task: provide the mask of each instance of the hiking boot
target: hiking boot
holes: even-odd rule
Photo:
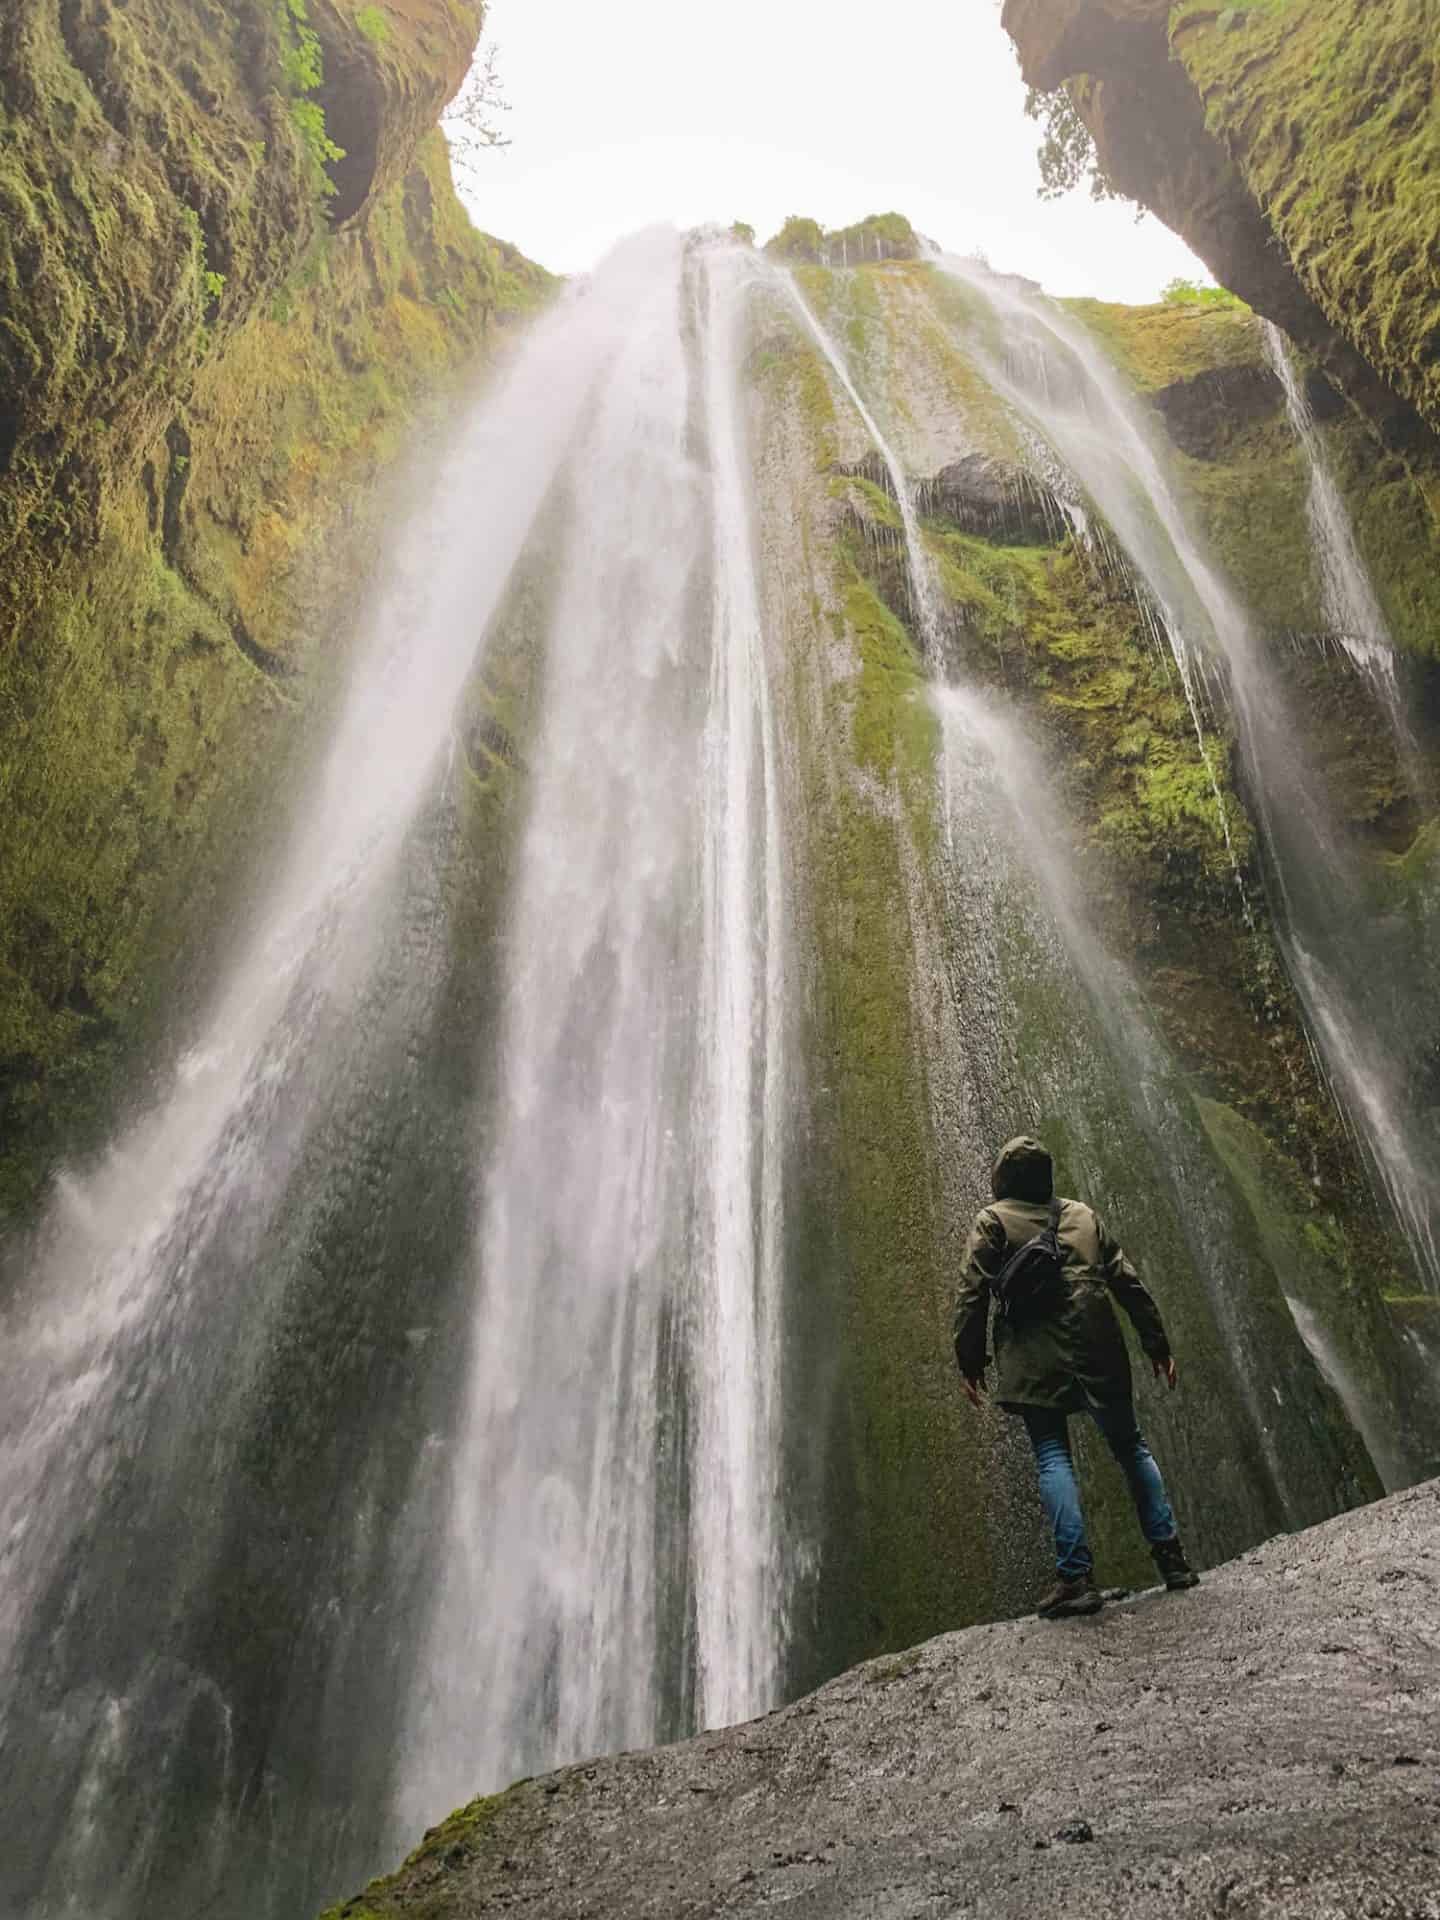
[[[1199,1583],[1199,1575],[1190,1567],[1179,1537],[1154,1544],[1151,1549],[1152,1556],[1168,1590],[1175,1591],[1193,1588]]]
[[[1037,1607],[1038,1617],[1050,1619],[1088,1615],[1097,1612],[1103,1606],[1103,1594],[1095,1585],[1092,1577],[1088,1574],[1071,1579],[1061,1577],[1055,1587]]]

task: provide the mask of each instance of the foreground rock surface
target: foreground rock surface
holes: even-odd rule
[[[463,1809],[430,1835],[397,1875],[333,1911],[325,1920],[463,1920],[499,1912],[568,1920],[748,1913],[774,1906],[817,1920],[910,1920],[910,1915],[1194,1914],[1440,1917],[1440,1480],[1304,1533],[1272,1540],[1183,1595],[1146,1594],[1084,1622],[1002,1622],[939,1638],[906,1655],[863,1666],[768,1718],[678,1746],[570,1768]]]

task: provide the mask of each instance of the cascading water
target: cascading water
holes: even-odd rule
[[[1261,323],[1267,355],[1284,392],[1288,417],[1308,470],[1307,519],[1320,582],[1322,615],[1327,637],[1336,639],[1373,688],[1391,730],[1412,796],[1419,798],[1428,786],[1407,709],[1395,646],[1369,572],[1365,564],[1318,425],[1289,346],[1279,328],[1269,321]]]
[[[1157,609],[1203,741],[1206,721],[1196,667],[1219,666],[1236,720],[1247,782],[1260,819],[1282,943],[1329,1077],[1401,1227],[1425,1286],[1440,1289],[1440,1167],[1408,1088],[1409,1041],[1429,992],[1425,969],[1401,930],[1375,913],[1291,718],[1283,684],[1244,611],[1203,551],[1138,404],[1092,338],[1058,305],[971,263],[945,255],[937,265],[969,290],[1004,347],[993,345],[982,329],[972,345],[995,390],[1058,459],[1115,534]]]
[[[451,1460],[452,1503],[402,1801],[410,1821],[532,1767],[740,1717],[776,1700],[784,1616],[780,1537],[778,1347],[783,1071],[783,916],[770,723],[735,400],[734,341],[744,257],[724,250],[699,258],[688,312],[678,244],[670,272],[655,282],[573,460],[531,805],[509,933],[499,1112],[485,1185],[466,1417]],[[699,394],[686,348],[687,319],[699,342]],[[693,455],[697,404],[711,469]]]
[[[1156,1258],[1156,1278],[1182,1353],[1205,1338],[1195,1329],[1197,1302],[1204,1301],[1231,1363],[1236,1401],[1225,1417],[1249,1431],[1251,1485],[1229,1484],[1221,1504],[1231,1512],[1255,1496],[1255,1467],[1267,1476],[1274,1512],[1289,1526],[1317,1515],[1347,1474],[1294,1329],[1284,1326],[1279,1296],[1255,1274],[1181,1074],[1155,1029],[1139,993],[1092,926],[1046,766],[1024,731],[993,697],[962,686],[946,686],[934,694],[943,729],[943,797],[955,901],[962,942],[983,941],[988,966],[1005,978],[1023,979],[1036,947],[1062,1013],[1038,1029],[1034,1016],[1004,1044],[995,1035],[988,1048],[1009,1057],[1017,1110],[1055,1117],[1071,1166],[1100,1204],[1140,1223]],[[1275,1421],[1277,1401],[1313,1427],[1308,1451],[1284,1444]],[[1234,1444],[1214,1455],[1230,1473],[1237,1464]]]
[[[909,1247],[953,1233],[926,1167],[889,1187],[912,1217],[846,1238],[889,1149],[886,1102],[924,1110],[967,1198],[999,1133],[1033,1113],[1122,1232],[1155,1253],[1206,1393],[1155,1414],[1183,1482],[1210,1489],[1216,1550],[1338,1507],[1371,1487],[1362,1454],[1301,1347],[1266,1262],[1244,1235],[1191,1097],[1064,873],[1062,809],[1014,721],[969,687],[939,694],[947,859],[931,860],[876,724],[860,750],[859,632],[844,591],[872,609],[907,715],[924,715],[888,612],[826,547],[843,512],[776,392],[802,327],[883,460],[902,523],[911,624],[933,666],[945,656],[945,622],[911,483],[854,370],[794,284],[743,250],[656,234],[628,244],[533,331],[458,433],[402,542],[328,754],[268,903],[166,1093],[95,1170],[65,1179],[0,1344],[0,1792],[16,1836],[0,1861],[0,1910],[24,1920],[291,1920],[358,1879],[452,1804],[533,1768],[761,1711],[793,1680],[801,1561],[834,1576],[869,1465],[862,1367],[901,1408],[891,1486],[931,1442],[898,1356],[936,1358],[935,1300],[902,1273],[867,1324],[907,1318],[913,1344],[850,1353],[859,1262],[898,1226]],[[1351,883],[1316,790],[1297,772],[1246,622],[1197,546],[1133,403],[1078,332],[1027,297],[987,293],[1015,340],[989,363],[994,387],[1121,541],[1180,665],[1205,746],[1207,673],[1221,662],[1260,790],[1290,957],[1332,1072],[1419,1247],[1429,1173],[1376,1034],[1396,1031],[1392,982],[1355,987],[1373,950],[1326,919],[1325,892]],[[534,684],[506,817],[501,931],[473,953],[458,897],[479,887],[465,711],[476,661],[509,660],[511,640]],[[969,1606],[1023,1599],[1023,1553],[993,1528]],[[1372,1390],[1311,1324],[1306,1339],[1359,1426]],[[902,844],[891,869],[847,893],[858,851]],[[881,969],[854,929],[865,913],[900,929]],[[1015,1457],[986,1437],[1018,1539]],[[841,1150],[858,1087],[883,1109]],[[772,456],[751,478],[749,435],[762,414]],[[889,1633],[867,1613],[828,1646]],[[790,519],[752,521],[751,484]],[[809,1559],[811,1502],[828,1535]]]
[[[446,1557],[493,1546],[489,1667],[467,1669],[468,1639],[432,1640],[418,1681],[460,1700],[458,1741],[426,1762],[465,1793],[486,1770],[767,1705],[777,1684],[783,1617],[776,1454],[782,919],[763,663],[749,565],[731,377],[734,263],[706,267],[705,409],[716,469],[708,512],[681,343],[681,242],[661,234],[629,243],[535,328],[455,440],[405,538],[280,882],[170,1091],[93,1173],[64,1182],[2,1346],[3,1798],[14,1823],[0,1879],[3,1911],[90,1920],[236,1912],[292,1915],[377,1862],[387,1804],[417,1789],[394,1757],[426,1612],[468,1589]],[[532,526],[563,465],[575,512],[551,662],[545,746],[510,949],[500,1116],[481,1194],[467,1172],[477,1088],[452,1032],[458,956],[446,880],[459,835],[446,759],[459,699]],[[482,1311],[469,1327],[464,1228],[478,1201],[482,1223]]]
[[[1225,1411],[1232,1440],[1242,1428],[1249,1434],[1247,1467],[1233,1443],[1226,1453],[1227,1487],[1219,1505],[1232,1514],[1254,1508],[1256,1524],[1302,1524],[1331,1510],[1338,1489],[1358,1490],[1349,1461],[1327,1433],[1324,1398],[1279,1295],[1258,1281],[1181,1076],[1150,1026],[1137,994],[1089,926],[1062,851],[1066,839],[1042,763],[1016,724],[986,695],[952,684],[932,693],[942,726],[942,798],[949,850],[947,931],[960,1058],[949,1063],[966,1088],[953,1110],[969,1115],[978,1137],[963,1146],[982,1162],[1017,1114],[1044,1115],[1047,1132],[1065,1141],[1067,1163],[1095,1195],[1114,1192],[1126,1217],[1144,1222],[1146,1242],[1164,1259],[1173,1320],[1198,1344],[1219,1338],[1231,1360],[1234,1401]],[[938,661],[942,642],[927,559],[904,468],[864,401],[836,342],[797,294],[794,303],[879,453],[901,509],[911,604],[926,653]],[[1279,1402],[1312,1427],[1312,1446],[1303,1456],[1281,1446],[1273,1411]],[[1026,985],[1038,971],[1065,1013],[1040,1019]],[[910,901],[912,926],[924,924],[925,903]],[[1193,1293],[1177,1286],[1186,1271],[1194,1275]]]

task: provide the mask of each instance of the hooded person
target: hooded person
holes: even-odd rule
[[[1178,1375],[1157,1304],[1094,1211],[1083,1202],[1054,1195],[1052,1156],[1038,1140],[1022,1135],[1004,1145],[992,1171],[993,1202],[978,1213],[967,1244],[962,1288],[954,1319],[955,1352],[966,1394],[976,1408],[982,1404],[991,1304],[995,1304],[995,1397],[1001,1407],[1023,1419],[1034,1451],[1041,1497],[1055,1535],[1058,1580],[1037,1611],[1049,1618],[1096,1612],[1101,1605],[1070,1446],[1068,1416],[1083,1411],[1094,1417],[1131,1490],[1140,1524],[1168,1589],[1193,1587],[1199,1578],[1188,1565],[1161,1476],[1135,1420],[1129,1356],[1113,1303],[1124,1308],[1156,1373],[1174,1390]]]

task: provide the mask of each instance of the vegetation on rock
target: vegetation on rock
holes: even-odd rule
[[[1005,0],[1002,21],[1016,42],[1027,82],[1044,97],[1068,86],[1067,100],[1093,139],[1097,164],[1116,189],[1155,213],[1184,237],[1220,282],[1285,330],[1371,422],[1389,447],[1406,450],[1426,468],[1434,502],[1436,451],[1424,340],[1434,324],[1433,288],[1422,285],[1434,244],[1435,134],[1424,104],[1433,76],[1433,48],[1424,36],[1427,0],[1267,0],[1263,6],[1221,8],[1159,0]],[[1395,300],[1406,302],[1406,315],[1381,343],[1379,315],[1389,330]]]
[[[156,0],[117,9],[26,0],[0,26],[0,630],[0,1110],[0,1200],[22,1203],[60,1150],[83,1146],[121,1061],[171,1002],[243,848],[250,859],[276,819],[273,796],[362,598],[370,530],[386,508],[374,485],[421,408],[481,355],[495,328],[545,294],[548,279],[511,250],[475,232],[454,196],[439,134],[390,156],[397,173],[350,228],[334,232],[291,108],[300,82],[345,72],[347,49],[374,45],[318,0],[304,17],[265,0],[172,13]],[[432,119],[452,75],[401,33],[398,18],[386,56],[408,57]]]
[[[907,218],[897,213],[872,215],[846,228],[827,230],[809,217],[790,216],[764,249],[779,259],[829,266],[880,260],[907,260],[919,258],[924,249]]]
[[[1375,369],[1440,430],[1440,364],[1433,346],[1440,323],[1440,128],[1433,105],[1440,85],[1440,55],[1432,6],[1421,0],[1282,0],[1232,9],[1229,22],[1191,0],[1173,9],[1171,43],[1202,98],[1208,127],[1221,139],[1309,293]]]

